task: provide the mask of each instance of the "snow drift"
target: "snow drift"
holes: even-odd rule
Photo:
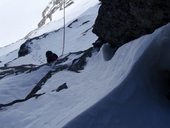
[[[126,70],[130,70],[128,74],[120,83],[120,84],[101,100],[96,104],[91,107],[86,111],[81,114],[64,127],[67,128],[114,128],[153,128],[159,128],[161,127],[166,128],[170,128],[170,101],[168,100],[168,96],[170,92],[170,53],[170,24],[169,24],[156,31],[151,35],[147,35],[140,38],[132,42],[128,45],[136,44],[141,45],[138,49],[129,56],[133,66],[131,67],[128,66]],[[132,50],[126,53],[122,49],[126,47],[124,46],[118,50],[117,54],[121,51],[122,53],[127,54]],[[114,71],[107,76],[114,75]],[[114,87],[116,83],[112,83]],[[125,61],[121,63],[126,63]],[[114,56],[112,60],[114,60]],[[112,65],[113,67],[116,65]],[[131,68],[131,70],[128,69]],[[112,79],[115,80],[115,78]]]

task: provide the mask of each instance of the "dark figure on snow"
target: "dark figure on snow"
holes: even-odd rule
[[[58,59],[58,56],[54,53],[51,51],[47,51],[46,53],[47,63],[52,63]]]

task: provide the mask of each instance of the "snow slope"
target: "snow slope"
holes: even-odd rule
[[[25,38],[11,45],[0,49],[0,66],[2,66],[7,63],[9,67],[0,67],[0,126],[2,128],[89,128],[170,128],[170,103],[168,99],[170,90],[170,76],[170,36],[170,24],[156,30],[153,34],[147,35],[126,44],[121,47],[114,54],[114,50],[110,46],[106,44],[101,48],[99,52],[95,49],[84,50],[90,47],[97,38],[91,31],[99,6],[97,1],[93,0],[75,0],[74,4],[67,8],[66,43],[65,55],[60,57],[59,61],[51,66],[46,64],[45,53],[48,49],[61,55],[62,43],[62,12],[59,12],[55,21],[46,25],[39,29],[33,31]],[[19,45],[27,41],[31,53],[23,57],[17,58]],[[56,91],[63,85],[67,85],[67,87],[60,91]],[[86,59],[86,63],[85,67],[81,68],[82,64]],[[90,50],[91,55],[86,56]],[[74,66],[81,69],[73,69]],[[85,57],[85,60],[80,60]],[[79,52],[81,50],[84,52]]]
[[[0,80],[1,89],[0,90],[0,98],[1,104],[5,104],[15,100],[25,98],[25,94],[26,96],[27,92],[30,92],[35,85],[42,77],[43,76],[49,71],[49,67],[45,67],[47,66],[44,67],[39,69],[35,71],[29,73],[28,71],[21,74],[16,75],[18,74],[11,75],[7,77],[3,78],[5,79]],[[13,70],[14,72],[14,69],[10,68],[7,70]]]
[[[1,60],[0,66],[2,66],[10,61],[9,66],[13,66],[32,63],[33,64],[41,64],[46,62],[45,59],[45,53],[47,50],[51,50],[58,54],[59,55],[61,55],[63,34],[63,17],[62,12],[55,12],[58,16],[55,20],[54,22],[50,22],[50,23],[42,27],[31,32],[23,39],[13,44],[3,48],[0,48],[0,62]],[[67,8],[66,9],[66,45],[65,54],[69,53],[70,52],[84,50],[90,47],[90,45],[98,38],[91,32],[98,10],[99,6],[98,3],[100,3],[96,0],[91,1],[89,0],[79,1],[81,0],[75,0],[73,4]],[[33,38],[41,38],[37,40],[36,39],[29,43],[34,43],[30,45],[32,52],[32,53],[26,57],[17,59],[18,57],[19,45]]]
[[[165,74],[170,72],[170,60],[169,55],[170,43],[169,45],[170,24],[169,24],[157,30],[152,34],[144,36],[120,47],[113,57],[111,56],[110,51],[106,45],[98,52],[96,50],[92,50],[92,56],[86,59],[87,63],[84,69],[79,72],[73,72],[67,69],[62,70],[53,73],[51,77],[45,82],[37,94],[44,94],[37,98],[32,98],[23,102],[15,104],[11,106],[2,108],[0,116],[1,128],[35,128],[39,127],[44,128],[59,128],[63,127],[74,128],[109,128],[113,127],[120,128],[124,127],[137,128],[169,128],[170,126],[170,103],[166,95],[169,83],[169,79],[166,78]],[[66,64],[66,65],[70,66],[70,61],[73,61],[81,56],[80,52],[79,54],[74,54],[67,60],[62,63],[58,64],[51,69],[49,71]],[[54,91],[64,83],[69,87],[59,92]],[[2,79],[7,79],[11,77],[16,77],[15,75],[13,76],[7,76]],[[4,87],[0,85],[0,90],[5,91]],[[106,61],[104,57],[110,57],[111,59]],[[21,93],[19,89],[17,93]],[[43,70],[44,66],[41,67]],[[37,70],[37,75],[39,74]]]
[[[121,128],[170,128],[170,102],[168,99],[170,88],[169,86],[170,84],[170,37],[169,36],[170,32],[170,24],[169,24],[156,31],[151,35],[144,36],[127,45],[135,45],[136,42],[137,46],[136,52],[131,52],[131,50],[126,52],[122,50],[121,52],[125,54],[131,53],[129,57],[126,61],[128,61],[133,65],[129,71],[130,66],[126,64],[126,70],[129,70],[128,75],[122,80],[118,86],[109,93],[100,101],[78,116],[65,126],[64,128],[82,128],[82,126],[85,128],[114,128],[112,127]],[[107,76],[113,76],[111,84],[113,86],[117,85],[117,80],[114,76],[114,69],[111,74],[107,74]],[[119,71],[118,73],[126,73],[126,71],[124,72]],[[112,60],[116,59],[116,54],[115,56]],[[125,49],[126,45],[121,48]],[[120,67],[124,67],[122,64]],[[112,66],[115,67],[114,63]],[[124,61],[121,62],[124,63]],[[124,74],[121,75],[124,76]]]

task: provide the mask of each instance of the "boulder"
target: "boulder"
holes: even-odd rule
[[[26,55],[30,53],[30,48],[28,44],[29,41],[27,41],[21,45],[18,53],[18,57],[21,57]]]
[[[147,1],[141,0],[100,0],[101,2],[101,7],[99,8],[99,12],[93,28],[93,32],[100,38],[105,41],[108,42],[114,46],[119,46],[130,41],[135,39],[143,35],[151,33],[156,29],[170,22],[170,0],[145,0]]]

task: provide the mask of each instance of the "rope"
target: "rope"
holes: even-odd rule
[[[63,5],[64,3],[63,14],[63,25],[64,23],[63,28],[63,42],[62,55],[64,54],[65,46],[65,28],[66,30],[65,25],[65,18],[66,20],[65,15],[65,0],[62,2],[64,2]]]

